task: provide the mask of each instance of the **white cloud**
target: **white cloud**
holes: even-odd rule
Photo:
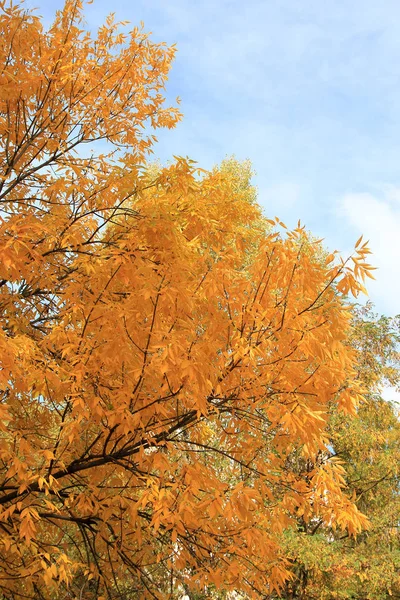
[[[377,281],[368,280],[368,288],[372,300],[378,303],[390,316],[400,313],[400,189],[385,186],[380,196],[367,193],[348,193],[341,198],[339,211],[356,232],[357,235],[362,233],[370,242],[370,247],[373,253],[370,262],[379,269],[373,273]]]

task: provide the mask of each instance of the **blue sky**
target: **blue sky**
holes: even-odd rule
[[[155,155],[165,162],[175,155],[190,156],[207,169],[231,153],[240,159],[250,158],[254,166],[260,202],[268,216],[278,215],[288,226],[294,226],[299,219],[330,248],[349,253],[361,232],[370,240],[377,282],[369,284],[370,297],[380,312],[392,315],[400,312],[400,8],[397,0],[317,0],[201,0],[118,0],[113,3],[96,0],[85,9],[88,26],[94,30],[113,9],[117,20],[128,20],[135,26],[144,21],[145,29],[153,32],[153,39],[178,44],[178,53],[170,78],[167,94],[171,102],[179,94],[185,118],[176,130],[159,133]],[[47,24],[51,21],[55,10],[63,5],[61,0],[28,0],[25,5],[37,8]]]

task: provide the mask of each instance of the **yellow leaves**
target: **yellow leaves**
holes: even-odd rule
[[[293,574],[287,569],[281,565],[273,565],[271,569],[271,589],[275,591],[279,594],[285,582],[293,578]]]
[[[7,40],[4,61],[10,51],[8,63],[14,65],[13,72],[7,69],[7,75],[12,81],[12,85],[3,90],[4,113],[15,100],[15,110],[10,112],[1,133],[3,137],[8,136],[7,154],[14,156],[11,168],[18,162],[18,169],[28,168],[34,152],[38,163],[44,160],[44,152],[54,152],[61,147],[64,154],[69,152],[67,141],[70,133],[78,124],[85,133],[83,142],[87,141],[97,133],[100,137],[145,150],[152,145],[152,135],[141,141],[140,128],[143,121],[150,117],[155,127],[160,126],[172,127],[181,117],[178,109],[162,109],[164,99],[159,92],[163,88],[175,50],[150,42],[145,35],[134,29],[128,45],[122,49],[118,47],[124,40],[124,34],[109,35],[117,26],[113,24],[100,32],[98,41],[91,39],[89,35],[83,36],[79,28],[72,25],[67,36],[63,32],[65,22],[78,23],[81,18],[81,8],[78,2],[66,4],[63,13],[67,20],[58,17],[50,32],[42,32],[39,19],[32,18],[28,13],[22,14],[19,7],[13,7],[1,23]],[[35,144],[31,144],[29,119],[36,110],[35,122],[39,129],[35,130]],[[135,87],[142,88],[142,94],[131,94]],[[12,33],[11,22],[17,22],[16,32]],[[90,159],[82,164],[93,165],[94,159]],[[20,130],[23,123],[26,130],[27,136]],[[24,106],[30,111],[24,115]],[[49,86],[45,95],[42,90]],[[147,101],[152,98],[151,107]],[[14,137],[15,129],[19,135]],[[18,104],[18,98],[24,101]]]
[[[9,166],[2,190],[5,210],[0,226],[2,326],[0,330],[1,437],[3,522],[13,530],[22,559],[32,567],[31,579],[46,599],[59,593],[61,583],[71,582],[71,594],[81,595],[80,576],[98,578],[92,547],[107,581],[126,582],[128,571],[134,589],[142,590],[147,565],[159,565],[145,583],[165,597],[172,592],[164,586],[173,568],[184,581],[189,571],[197,574],[190,586],[213,583],[253,597],[253,588],[278,591],[289,576],[277,539],[301,514],[308,523],[320,515],[354,531],[364,523],[346,499],[343,468],[333,461],[322,466],[312,463],[325,449],[327,412],[333,404],[355,411],[354,356],[345,341],[350,315],[340,296],[362,290],[361,280],[370,273],[367,246],[359,239],[352,262],[334,261],[336,253],[326,256],[300,225],[292,232],[268,234],[268,225],[288,229],[279,219],[265,220],[257,204],[249,164],[230,159],[207,174],[188,158],[178,157],[169,167],[141,168],[155,138],[141,136],[145,122],[171,128],[181,116],[176,110],[163,108],[162,91],[175,49],[152,43],[147,35],[135,28],[123,49],[118,46],[124,41],[111,17],[94,40],[80,32],[81,4],[69,1],[49,32],[42,32],[38,23],[26,16],[24,33],[11,48],[14,81],[0,99],[1,107],[14,106],[0,127],[3,143],[0,158]],[[129,149],[130,153],[113,162],[108,154],[96,158],[81,154],[73,156],[67,142],[78,127],[84,144],[96,137]],[[7,565],[15,581],[22,577],[20,567]],[[44,545],[60,550],[46,557],[39,549]],[[22,18],[20,10],[9,8],[9,19]],[[11,45],[10,30],[2,20],[3,34]],[[36,139],[29,137],[34,114]],[[43,166],[33,174],[29,169],[33,162]],[[100,577],[98,596],[105,590]]]
[[[330,268],[329,276],[336,281],[336,287],[338,291],[344,295],[351,293],[356,298],[360,292],[367,294],[367,291],[361,282],[365,281],[365,277],[374,278],[370,271],[376,269],[364,261],[366,256],[371,253],[367,242],[361,245],[362,239],[362,235],[357,241],[355,248],[355,253],[345,261],[342,257],[339,263]],[[336,251],[328,255],[324,262],[328,265],[333,262]],[[353,264],[352,268],[349,264],[350,258]]]
[[[41,562],[43,570],[44,571],[42,576],[44,582],[46,586],[50,586],[52,583],[57,577],[58,573],[57,569],[57,565],[55,563],[51,564],[48,568],[46,561]]]
[[[165,455],[160,451],[156,451],[152,456],[152,461],[154,469],[155,469],[161,473],[165,473],[169,468],[169,462]],[[164,494],[164,490],[160,490],[163,492]]]
[[[335,259],[335,252],[333,253],[328,254],[325,260],[325,264],[328,265]]]
[[[71,561],[68,556],[61,552],[54,561],[54,558],[53,561],[48,553],[43,554],[43,558],[40,562],[42,569],[42,577],[45,584],[49,589],[56,587],[58,583],[64,583],[68,585],[72,578],[71,565]],[[92,573],[88,572],[86,575],[89,580],[94,577]]]
[[[369,521],[367,517],[361,513],[355,505],[343,494],[342,490],[346,487],[344,463],[337,457],[330,457],[315,472],[311,480],[312,488],[311,498],[316,510],[319,515],[328,525],[334,529],[338,527],[349,532],[350,535],[354,535],[369,527]]]
[[[37,528],[34,522],[39,520],[39,516],[37,510],[32,507],[25,507],[21,512],[20,516],[19,537],[24,539],[26,544],[30,545],[33,538],[34,538]]]
[[[228,517],[234,520],[238,518],[244,523],[250,521],[253,517],[252,513],[260,506],[261,498],[259,492],[255,489],[244,485],[243,482],[239,482],[234,488],[231,493],[228,507],[225,510]]]
[[[328,461],[324,464],[318,472],[316,477],[324,480],[324,485],[327,491],[333,491],[339,487],[345,487],[346,483],[344,478],[345,472],[343,466],[343,462],[340,458],[336,457],[330,457]]]
[[[46,449],[42,451],[42,453],[46,461],[49,461],[54,460],[55,456],[53,452],[53,451]]]
[[[355,248],[357,248],[360,244],[363,238],[363,235],[361,235],[359,239],[357,241],[355,245]]]
[[[266,219],[266,222],[274,226],[279,225],[285,229],[288,229],[286,225],[277,217],[273,218],[275,219]]]
[[[213,519],[218,515],[221,515],[223,511],[223,503],[222,498],[218,496],[218,497],[214,498],[209,504],[207,508],[207,512],[210,518]],[[232,512],[230,512],[228,508],[227,511],[227,516],[230,517],[232,516]]]
[[[346,388],[340,392],[337,401],[339,409],[346,413],[350,415],[356,415],[356,410],[363,398],[359,391],[356,387],[355,389]]]
[[[6,404],[0,404],[0,431],[7,431],[7,429],[10,419],[12,418],[9,412],[8,413],[8,408]]]

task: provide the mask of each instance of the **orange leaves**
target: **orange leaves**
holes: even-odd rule
[[[15,346],[5,381],[10,387],[10,428],[6,451],[22,464],[21,457],[28,453],[28,442],[16,437],[22,429],[30,443],[29,472],[9,472],[11,507],[26,493],[39,518],[25,523],[23,541],[55,539],[58,523],[64,523],[61,538],[74,569],[81,567],[69,538],[82,530],[97,540],[95,556],[82,535],[77,546],[101,563],[103,572],[123,578],[126,568],[137,586],[145,586],[135,565],[171,564],[185,578],[188,565],[207,586],[211,581],[225,589],[240,589],[251,597],[255,588],[279,590],[288,574],[279,550],[279,536],[301,516],[308,522],[314,517],[335,518],[340,526],[356,529],[361,522],[346,499],[339,471],[332,467],[304,469],[302,465],[325,450],[327,413],[332,402],[353,411],[354,401],[350,392],[354,355],[344,342],[350,316],[334,286],[331,268],[318,259],[320,248],[299,228],[284,238],[264,234],[264,223],[245,178],[235,163],[200,178],[191,162],[182,160],[154,175],[130,175],[137,189],[125,210],[117,210],[104,228],[96,230],[92,220],[74,233],[64,219],[68,211],[52,212],[49,227],[57,226],[42,252],[40,272],[31,267],[41,286],[24,288],[17,301],[6,287],[4,295],[14,312],[14,322],[26,332],[4,341]],[[45,585],[61,585],[64,579],[54,561],[40,572]],[[64,198],[73,210],[72,195]],[[95,251],[84,250],[95,240]],[[156,583],[163,590],[164,575]],[[37,319],[46,325],[37,331]]]
[[[250,515],[260,507],[261,499],[259,492],[255,489],[250,487],[244,486],[242,481],[234,487],[231,493],[229,502],[230,506],[227,510],[228,515],[233,519],[238,518],[243,523],[252,521],[253,515]]]
[[[356,252],[356,256],[352,256],[352,260],[354,264],[354,273],[355,277],[359,277],[364,281],[366,276],[372,279],[374,279],[373,275],[369,272],[376,268],[367,263],[365,261],[366,256],[371,253],[368,247],[368,242],[365,242],[361,247],[362,235],[357,242],[355,246]]]
[[[29,545],[37,530],[35,523],[35,521],[39,520],[39,516],[36,510],[32,507],[26,507],[21,511],[20,520],[20,524],[19,533],[20,537],[25,539],[25,542]]]
[[[137,28],[125,39],[111,17],[93,39],[81,30],[81,2],[69,0],[48,33],[42,31],[39,21],[17,7],[7,8],[1,18],[0,56],[5,64],[5,84],[0,92],[1,180],[2,219],[0,229],[1,372],[0,502],[8,549],[15,549],[19,559],[0,554],[0,568],[22,584],[25,597],[35,597],[35,585],[45,599],[66,593],[83,598],[87,578],[93,579],[96,596],[121,594],[143,598],[181,593],[181,581],[194,589],[214,585],[252,597],[281,589],[289,574],[280,547],[280,535],[302,514],[307,522],[320,515],[354,531],[363,523],[345,496],[342,472],[337,464],[314,464],[327,447],[326,418],[332,404],[354,411],[356,387],[353,356],[346,339],[350,316],[341,295],[362,290],[361,281],[369,271],[367,246],[358,242],[352,268],[344,261],[334,263],[335,253],[324,260],[322,249],[300,226],[282,236],[268,225],[287,228],[279,219],[265,220],[257,203],[249,164],[229,159],[209,173],[180,156],[167,168],[143,165],[155,137],[142,131],[145,123],[171,128],[181,116],[177,109],[164,107],[163,89],[175,50],[154,42]],[[119,153],[85,155],[79,146],[102,139],[115,146]]]
[[[64,583],[68,585],[70,583],[74,569],[69,558],[64,553],[60,553],[57,557],[55,561],[51,562],[49,553],[45,553],[39,564],[43,570],[42,573],[43,582],[48,589],[57,589],[59,584]],[[89,579],[90,581],[90,574]]]
[[[332,277],[337,283],[337,288],[339,292],[346,295],[350,292],[353,297],[357,297],[360,292],[367,294],[366,290],[362,283],[365,281],[365,277],[374,278],[370,272],[376,268],[365,262],[366,255],[371,254],[367,241],[361,246],[362,235],[355,245],[355,253],[347,260],[340,259],[339,264],[331,268],[330,272]],[[329,255],[326,260],[327,264],[333,260],[333,255]],[[349,264],[350,258],[354,266]]]
[[[343,461],[336,457],[331,457],[322,464],[314,473],[311,484],[312,490],[311,494],[312,500],[315,506],[315,512],[319,515],[323,522],[334,530],[338,527],[343,530],[347,530],[350,535],[354,535],[369,527],[369,520],[359,510],[341,491],[346,488],[345,476],[346,472],[343,466]]]

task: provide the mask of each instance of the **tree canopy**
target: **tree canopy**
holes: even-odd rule
[[[329,450],[331,414],[354,416],[367,386],[357,369],[358,351],[349,341],[353,322],[347,294],[358,295],[369,272],[367,244],[358,239],[352,260],[329,254],[300,225],[291,232],[277,219],[265,219],[257,203],[248,165],[230,159],[208,173],[180,156],[165,168],[146,165],[155,139],[152,129],[174,126],[181,116],[177,108],[165,108],[163,91],[175,50],[153,42],[137,27],[126,37],[110,17],[94,39],[82,27],[82,6],[78,0],[68,0],[47,32],[38,18],[22,7],[1,3],[0,180],[0,294],[1,316],[0,343],[0,590],[5,598],[179,598],[183,593],[212,595],[213,590],[236,591],[248,598],[267,597],[285,588],[293,563],[282,536],[301,519],[309,527],[319,526],[354,536],[369,524],[348,489],[343,462]]]

